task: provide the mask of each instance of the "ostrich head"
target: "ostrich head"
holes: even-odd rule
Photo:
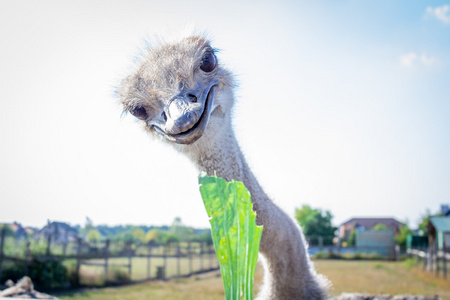
[[[124,111],[129,112],[143,123],[145,129],[152,134],[173,144],[188,145],[194,144],[199,139],[205,140],[213,139],[223,131],[229,123],[230,112],[233,105],[233,82],[231,74],[218,63],[215,50],[204,36],[191,36],[174,43],[162,43],[154,47],[149,47],[145,52],[133,72],[122,81],[119,87],[118,92]]]

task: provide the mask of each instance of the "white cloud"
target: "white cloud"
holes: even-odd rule
[[[450,6],[448,5],[444,5],[439,7],[434,8],[430,7],[427,7],[426,12],[427,16],[431,16],[435,17],[439,20],[443,22],[445,24],[450,24]]]
[[[418,57],[418,56],[416,53],[412,52],[408,53],[407,53],[400,56],[400,61],[402,65],[406,67],[410,67],[413,66]]]
[[[433,65],[436,61],[436,59],[432,57],[428,56],[427,55],[426,53],[422,53],[422,55],[420,57],[420,61],[423,65],[428,66],[429,66]]]
[[[425,53],[423,53],[420,55],[414,52],[410,52],[399,56],[399,59],[402,66],[407,67],[412,67],[417,65],[424,66],[428,67],[433,65],[437,62],[435,58],[430,56]]]

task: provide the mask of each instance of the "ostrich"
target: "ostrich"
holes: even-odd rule
[[[161,42],[154,46],[148,47],[130,74],[121,81],[117,91],[124,110],[140,120],[145,129],[150,135],[170,144],[190,159],[199,170],[231,180],[242,181],[251,193],[254,210],[257,212],[257,224],[264,226],[260,247],[260,255],[264,268],[264,283],[258,299],[325,299],[328,285],[326,278],[316,273],[308,256],[304,237],[300,229],[292,219],[269,199],[251,171],[246,161],[233,132],[231,119],[234,97],[235,82],[232,74],[218,62],[214,49],[204,35],[192,35],[173,42]]]

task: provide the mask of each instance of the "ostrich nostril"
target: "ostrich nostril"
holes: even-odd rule
[[[167,116],[165,112],[161,112],[163,113],[161,115],[165,123],[167,120]]]
[[[188,94],[188,96],[190,100],[192,103],[196,103],[197,101],[197,97],[196,96],[192,94]]]

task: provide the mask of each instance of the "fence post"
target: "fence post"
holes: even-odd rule
[[[432,262],[432,266],[431,271],[435,271],[436,265],[436,249],[437,248],[433,247],[432,252],[432,256],[431,260]]]
[[[5,236],[6,232],[6,228],[5,227],[3,227],[7,225],[4,225],[2,228],[1,232],[0,243],[0,283],[1,281],[2,267],[4,252],[3,252]]]
[[[180,247],[180,243],[178,241],[177,246],[177,276],[180,277],[181,272],[180,267],[181,251]]]
[[[430,245],[427,252],[427,268],[428,272],[432,272],[433,268],[433,259],[432,255],[433,251],[432,250],[433,246],[431,245]]]
[[[164,280],[166,279],[165,275],[165,271],[164,267],[160,266],[157,267],[156,278],[159,280]]]
[[[191,242],[188,242],[188,252],[189,268],[189,275],[192,275],[193,272],[192,267],[192,262],[191,247]]]
[[[203,244],[205,243],[201,242],[200,243],[200,271],[203,271],[203,261],[204,257]]]
[[[64,242],[62,246],[64,248],[62,249],[63,251],[62,255],[65,257],[67,252],[67,247],[68,243],[66,242]]]
[[[429,247],[427,248],[424,247],[423,249],[424,253],[423,264],[423,269],[424,271],[427,270],[429,261]]]
[[[51,236],[52,238],[51,234],[49,234],[47,240],[46,256],[50,256],[50,252],[51,240]]]
[[[446,253],[447,255],[446,244],[444,240],[443,251],[443,260],[442,258],[443,264],[443,272],[444,278],[447,278],[447,266]]]
[[[81,255],[82,241],[81,237],[78,237],[77,240],[77,257],[76,255],[77,263],[77,267],[76,271],[78,282],[78,286],[80,283],[80,273],[81,259]]]
[[[30,241],[28,237],[26,241],[25,259],[25,274],[28,275],[29,265],[31,261],[32,257],[32,255],[30,247]]]
[[[131,282],[132,270],[132,249],[131,245],[132,245],[130,241],[128,252],[128,269],[129,279]]]
[[[151,266],[151,246],[152,245],[148,244],[148,249],[147,253],[148,251],[147,260],[147,279],[150,279],[151,277],[151,272],[150,274]]]
[[[105,282],[109,281],[108,280],[108,258],[109,254],[110,240],[108,239],[106,240],[105,249],[105,263],[104,270]]]
[[[69,231],[65,231],[65,235],[63,245],[63,256],[65,257],[67,254],[67,247],[69,243],[69,239],[68,234],[69,236]]]
[[[164,272],[166,272],[167,262],[167,247],[168,243],[167,243],[163,245],[163,262]]]
[[[211,244],[208,243],[207,245],[208,247],[207,246],[208,250],[209,262],[209,268],[212,269],[213,267],[212,265],[213,251],[211,251]]]
[[[439,268],[439,250],[436,246],[435,259],[435,267],[436,265],[435,273],[437,277],[439,274],[440,269]]]

